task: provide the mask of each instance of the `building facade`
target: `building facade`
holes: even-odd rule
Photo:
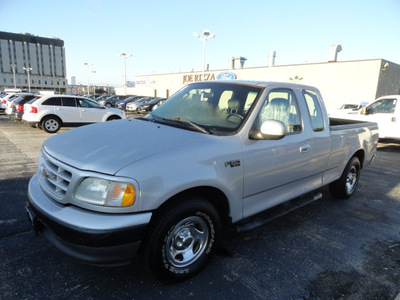
[[[348,61],[332,61],[328,62],[293,65],[256,67],[252,68],[235,68],[231,65],[229,69],[210,71],[205,71],[204,80],[225,80],[230,79],[272,81],[299,83],[317,87],[321,92],[328,110],[334,110],[346,103],[355,103],[370,102],[383,95],[400,94],[400,65],[383,59],[369,59],[371,60]],[[136,77],[135,88],[128,88],[128,94],[137,95],[168,97],[185,85],[194,82],[203,80],[201,71],[195,72],[140,76]],[[118,88],[117,94],[122,93]]]
[[[42,90],[53,90],[61,93],[65,91],[67,86],[66,71],[66,58],[65,54],[64,41],[58,38],[48,38],[36,36],[28,33],[19,34],[4,32],[0,31],[0,88],[16,88],[33,91]]]

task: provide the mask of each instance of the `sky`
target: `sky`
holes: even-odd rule
[[[245,1],[207,0],[200,1],[162,0],[145,1],[129,0],[71,0],[67,1],[51,0],[0,0],[0,31],[16,33],[29,33],[43,37],[59,37],[65,43],[67,78],[76,77],[77,84],[87,84],[87,70],[83,63],[88,61],[90,82],[99,85],[123,86],[124,77],[124,61],[117,53],[133,54],[126,61],[127,81],[135,81],[135,76],[195,71],[202,71],[203,42],[193,36],[194,31],[200,34],[206,29],[215,34],[215,38],[206,42],[206,62],[211,70],[228,69],[230,57],[244,56],[247,60],[244,67],[259,67],[268,65],[268,51],[276,51],[275,65],[283,65],[328,62],[331,45],[341,44],[343,50],[338,55],[338,61],[346,61],[382,58],[400,65],[400,0],[338,0],[334,1],[314,0],[249,0]]]

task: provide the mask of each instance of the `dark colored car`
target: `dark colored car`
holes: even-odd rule
[[[104,100],[100,100],[99,102],[100,104],[105,106],[109,108],[111,107],[115,107],[115,104],[119,101],[123,100],[131,96],[124,96],[114,95]]]
[[[125,110],[127,104],[131,102],[137,101],[139,99],[143,98],[143,96],[132,96],[130,97],[125,99],[117,102],[116,105],[117,108]]]
[[[138,105],[137,112],[142,113],[146,113],[150,112],[159,106],[167,100],[167,98],[164,98],[159,97],[155,98],[149,102],[139,106]]]
[[[14,99],[9,103],[8,104],[7,110],[6,112],[7,114],[11,119],[21,121],[24,113],[24,104],[33,100],[37,100],[40,96],[30,95],[23,95],[25,96],[20,96]]]

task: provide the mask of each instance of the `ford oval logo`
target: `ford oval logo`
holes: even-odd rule
[[[217,80],[235,80],[236,78],[236,74],[227,72],[223,73],[221,73],[217,76]]]

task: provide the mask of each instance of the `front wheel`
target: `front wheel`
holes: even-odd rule
[[[360,177],[360,173],[361,167],[359,159],[357,157],[353,157],[346,166],[341,176],[338,180],[334,182],[329,185],[329,189],[332,195],[338,198],[342,199],[346,199],[351,197],[355,192],[357,188]]]
[[[145,262],[154,276],[162,281],[173,282],[184,280],[193,276],[205,267],[215,250],[221,228],[219,215],[215,207],[208,201],[202,198],[194,197],[186,200],[161,213],[159,219],[155,220],[155,225],[151,226],[151,231],[144,245],[143,253],[145,258]]]

